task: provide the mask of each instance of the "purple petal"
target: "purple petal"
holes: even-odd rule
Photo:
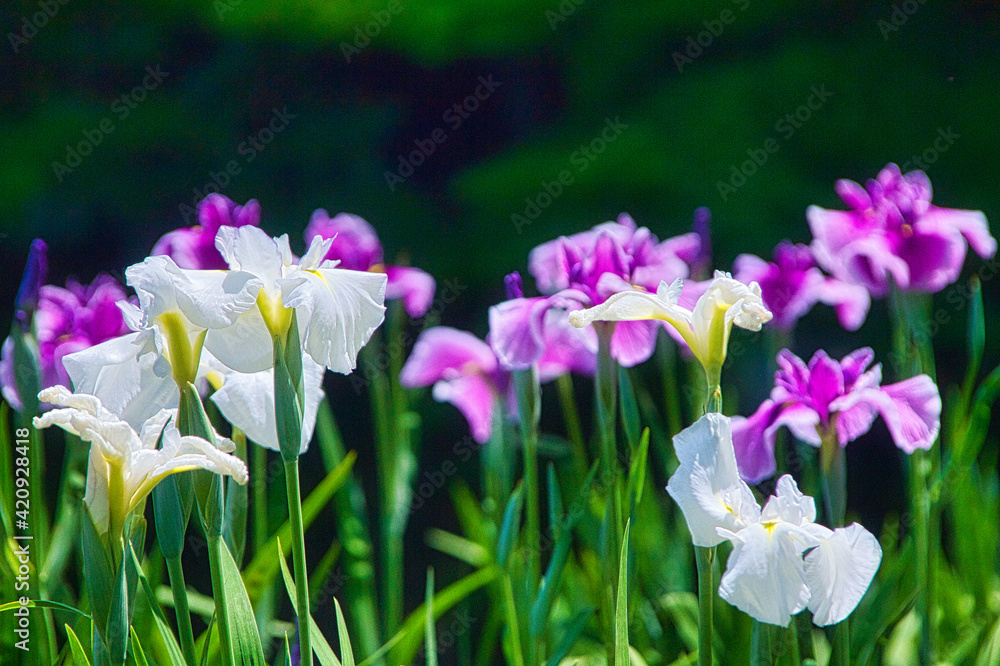
[[[920,226],[929,225],[955,228],[962,234],[976,253],[984,259],[992,258],[997,252],[997,240],[990,235],[987,221],[985,216],[981,211],[977,211],[943,208],[931,206],[927,213],[920,220]]]
[[[840,197],[849,208],[863,210],[871,207],[872,203],[871,198],[863,186],[854,181],[845,179],[836,181],[835,190]]]
[[[428,386],[442,379],[451,379],[463,374],[480,372],[488,374],[495,372],[497,368],[497,360],[489,345],[472,334],[452,328],[439,326],[423,331],[417,339],[412,352],[402,369],[400,375],[400,383],[406,387],[415,387]]]
[[[853,351],[842,359],[840,364],[846,390],[850,390],[862,375],[874,359],[874,352],[870,347],[866,347]]]
[[[543,324],[543,342],[544,350],[538,361],[539,382],[544,383],[570,372],[590,376],[596,372],[597,336],[592,326],[577,329],[570,324],[565,310],[553,308],[546,312]]]
[[[845,389],[844,377],[839,363],[830,358],[823,350],[818,350],[809,362],[809,395],[811,399],[813,408],[818,412],[823,423],[829,423],[829,406],[831,402],[843,394]]]
[[[816,298],[821,302],[834,308],[841,326],[848,331],[856,331],[864,322],[870,307],[871,299],[868,290],[860,285],[851,284],[836,278],[822,278],[816,288]]]
[[[385,271],[388,278],[385,295],[386,300],[403,298],[404,307],[411,318],[420,318],[429,310],[434,298],[436,287],[435,279],[424,271],[416,268],[397,266],[386,266]]]
[[[488,441],[492,432],[493,414],[497,398],[496,390],[485,376],[479,375],[464,375],[451,380],[439,381],[434,384],[433,395],[436,401],[452,403],[467,419],[474,439],[481,444]]]
[[[621,321],[615,323],[610,345],[611,355],[622,367],[632,367],[649,359],[655,350],[656,339],[659,322],[653,321]]]
[[[778,352],[776,359],[779,369],[775,374],[775,382],[776,388],[782,388],[789,394],[803,399],[808,395],[809,387],[809,370],[804,362],[797,356],[787,349],[783,349]]]
[[[897,446],[907,453],[911,453],[916,449],[930,449],[939,432],[942,405],[937,385],[926,375],[920,375],[882,388],[881,393],[889,399],[880,403],[879,409]]]
[[[503,367],[509,370],[525,370],[538,361],[544,350],[544,340],[542,330],[545,313],[551,307],[547,296],[533,298],[518,298],[502,302],[489,308],[490,345]]]
[[[4,399],[18,412],[23,411],[23,403],[18,392],[16,381],[14,358],[14,339],[8,336],[0,349],[0,390]]]
[[[953,229],[943,228],[927,230],[922,224],[918,231],[901,239],[897,252],[908,266],[909,282],[905,286],[910,290],[931,293],[940,291],[957,279],[961,271],[966,256],[966,244],[960,233]]]
[[[755,413],[748,418],[733,417],[733,440],[740,474],[748,484],[755,484],[774,475],[776,471],[775,448],[776,431],[782,426],[787,426],[796,438],[814,446],[819,446],[820,440],[816,430],[819,419],[818,413],[801,403],[781,404],[769,399],[763,402]]]
[[[221,226],[230,226],[239,227],[248,225],[253,226],[259,226],[260,216],[260,206],[258,201],[254,199],[249,200],[245,205],[241,206],[223,195],[216,193],[211,193],[200,202],[197,208],[199,224],[204,230],[205,235],[214,241],[215,236]]]
[[[508,300],[524,297],[523,282],[521,275],[518,271],[514,271],[504,277],[505,294]]]
[[[383,262],[383,250],[375,229],[365,220],[358,216],[346,213],[341,213],[331,218],[325,209],[318,209],[313,214],[305,232],[305,239],[307,246],[316,235],[326,239],[334,239],[325,259],[341,261],[340,268],[364,271]]]

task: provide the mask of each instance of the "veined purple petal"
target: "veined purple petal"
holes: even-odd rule
[[[845,388],[843,374],[839,363],[831,359],[823,350],[818,350],[809,362],[809,396],[811,400],[811,406],[816,410],[824,424],[829,423],[830,403],[844,393]]]
[[[819,424],[819,416],[811,407],[802,403],[778,403],[770,399],[763,402],[755,413],[747,418],[733,417],[733,438],[739,470],[746,483],[755,484],[773,476],[776,470],[776,463],[774,454],[776,433],[781,426],[786,426],[796,438],[813,446],[820,446],[820,439],[815,427]]]
[[[385,271],[388,279],[385,296],[388,300],[402,298],[405,308],[410,317],[415,318],[421,317],[429,310],[434,298],[436,287],[435,279],[423,270],[411,267],[395,266],[386,266]]]
[[[901,239],[897,248],[898,256],[908,265],[909,279],[907,286],[909,290],[932,293],[942,290],[957,279],[961,271],[966,255],[966,244],[962,236],[957,230],[949,228],[929,229],[922,224],[919,229]]]
[[[842,359],[840,364],[843,375],[845,387],[850,390],[864,373],[874,359],[874,351],[869,347],[864,347],[850,353]]]
[[[641,320],[639,321],[621,321],[615,323],[610,345],[611,355],[622,367],[632,367],[649,359],[655,350],[656,338],[659,327],[659,321]]]
[[[365,220],[359,216],[346,213],[341,213],[331,218],[325,209],[318,209],[313,214],[305,232],[305,240],[308,245],[316,235],[326,239],[334,239],[324,259],[340,260],[339,268],[364,271],[383,262],[383,250],[375,229]]]
[[[546,312],[543,324],[543,352],[537,362],[539,381],[544,383],[570,372],[590,376],[596,372],[597,336],[592,326],[577,328],[570,324],[565,310],[553,308]]]
[[[545,314],[551,306],[547,297],[535,297],[533,298],[516,298],[498,304],[489,308],[490,345],[503,367],[509,370],[525,370],[538,361],[544,350],[544,339],[542,330]]]
[[[869,427],[876,411],[881,414],[897,447],[910,454],[917,448],[930,449],[937,436],[940,424],[941,402],[936,384],[926,375],[921,375],[884,387],[852,391],[834,404],[838,411],[838,430],[841,418],[845,418],[844,435],[852,439],[867,431],[862,428],[867,417]]]
[[[438,326],[423,331],[417,339],[412,352],[402,369],[400,375],[400,383],[407,388],[428,386],[442,379],[452,379],[464,374],[481,373],[491,374],[497,370],[497,360],[489,345],[472,334],[449,327]]]
[[[492,422],[494,410],[498,397],[495,387],[482,375],[470,374],[456,377],[450,380],[439,381],[434,384],[433,395],[436,401],[452,403],[467,419],[474,439],[481,444],[489,440],[492,433]]]

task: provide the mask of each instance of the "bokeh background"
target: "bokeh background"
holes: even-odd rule
[[[123,276],[124,267],[142,260],[163,232],[194,223],[193,204],[215,189],[240,203],[256,197],[264,208],[262,226],[274,235],[287,232],[301,252],[303,230],[314,208],[357,213],[377,226],[389,258],[430,271],[454,298],[437,310],[443,323],[485,334],[487,307],[503,298],[503,275],[526,266],[527,251],[539,243],[628,212],[662,238],[689,230],[695,207],[712,209],[715,267],[727,269],[740,251],[768,256],[778,240],[810,241],[804,213],[809,204],[840,208],[832,186],[837,177],[864,181],[889,162],[927,169],[940,206],[981,209],[995,225],[1000,218],[997,154],[1000,143],[1000,8],[990,0],[877,2],[518,0],[288,0],[148,1],[6,0],[0,13],[4,37],[0,52],[0,315],[7,321],[30,239],[41,236],[50,243],[51,281],[59,285],[71,274],[89,282],[100,270]],[[852,502],[859,511],[901,505],[897,458],[883,430],[872,435],[880,444],[849,453]],[[877,301],[863,330],[844,334],[829,311],[819,309],[801,322],[795,350],[806,357],[821,346],[838,356],[864,344],[889,348],[886,304]],[[939,298],[950,317],[935,339],[942,386],[958,382],[964,356],[965,309]],[[429,466],[466,432],[457,410],[427,404],[421,462]],[[327,383],[351,447],[360,449],[362,470],[371,426],[352,415],[363,402],[339,377]],[[440,492],[411,525],[415,604],[422,595],[426,548],[419,542],[427,524],[448,524],[447,498]],[[772,385],[762,353],[738,378],[747,414]],[[997,281],[986,281],[988,344],[985,368],[997,364]],[[527,221],[526,209],[565,169],[573,180]],[[778,146],[744,183],[730,177],[771,138]],[[436,136],[433,154],[410,157]],[[965,274],[983,266],[972,254]]]

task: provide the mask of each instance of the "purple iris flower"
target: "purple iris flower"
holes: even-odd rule
[[[152,255],[169,255],[181,269],[225,270],[229,267],[215,245],[216,234],[221,226],[241,227],[246,225],[259,227],[260,215],[260,206],[257,200],[251,199],[245,205],[240,206],[221,194],[211,193],[197,205],[198,226],[177,229],[164,235],[154,246]]]
[[[125,290],[112,276],[101,274],[89,285],[82,285],[71,277],[65,288],[45,284],[39,289],[37,308],[34,314],[34,328],[38,344],[41,389],[61,384],[69,389],[72,385],[62,361],[64,356],[130,332],[116,303],[127,298]],[[4,343],[0,357],[0,383],[5,398],[18,410],[23,406],[14,381],[13,354],[13,342],[9,337]]]
[[[752,254],[739,255],[734,264],[734,277],[745,284],[755,281],[760,284],[765,305],[774,314],[773,325],[784,331],[792,330],[799,318],[805,315],[818,301],[834,307],[841,325],[848,330],[855,331],[864,323],[870,304],[869,292],[864,287],[824,275],[817,266],[809,246],[783,241],[774,248],[774,262],[768,262]]]
[[[400,384],[407,388],[433,386],[433,396],[437,401],[450,403],[459,409],[468,421],[474,439],[481,443],[488,441],[492,433],[493,415],[499,400],[507,400],[509,409],[511,388],[510,374],[501,367],[489,344],[470,333],[449,327],[439,326],[425,330],[418,336],[411,354],[400,372]]]
[[[638,287],[655,292],[661,280],[672,281],[676,278],[689,276],[691,262],[697,259],[700,246],[698,233],[690,233],[660,242],[646,227],[638,227],[629,215],[621,214],[616,221],[603,223],[587,231],[547,242],[533,249],[529,256],[529,270],[535,278],[537,287],[546,297],[508,301],[491,309],[491,340],[499,358],[510,368],[523,368],[539,361],[546,347],[540,343],[547,335],[547,322],[558,320],[547,315],[550,310],[582,309],[600,304],[613,294]],[[647,360],[653,353],[659,323],[654,321],[616,322],[611,341],[611,353],[620,364],[629,367]],[[575,346],[587,351],[587,356],[596,353],[596,341],[593,332],[587,332],[585,337],[579,337]],[[594,365],[588,360],[587,368]]]
[[[414,318],[422,317],[429,309],[433,301],[436,285],[433,277],[424,271],[413,267],[384,265],[383,249],[375,229],[361,217],[346,213],[341,213],[331,218],[326,210],[319,209],[314,212],[305,232],[305,240],[308,245],[315,236],[334,240],[325,258],[331,260],[339,260],[341,268],[363,271],[384,272],[388,280],[385,295],[386,300],[401,299],[408,314]]]
[[[777,356],[779,369],[775,374],[775,385],[769,398],[749,418],[733,417],[733,437],[740,474],[748,483],[755,484],[773,475],[776,470],[774,451],[776,430],[783,425],[789,428],[797,439],[817,447],[821,445],[821,432],[834,428],[838,443],[842,446],[868,432],[876,416],[881,414],[896,445],[907,453],[931,447],[939,431],[941,402],[937,386],[927,375],[921,375],[887,386],[881,386],[881,363],[869,369],[875,353],[869,348],[862,348],[847,355],[838,363],[821,350],[816,352],[808,365],[785,348]]]
[[[931,204],[932,193],[930,181],[922,171],[913,171],[903,175],[896,164],[890,164],[864,186],[849,180],[839,180],[834,188],[850,210],[842,211],[810,206],[806,213],[814,238],[812,246],[817,262],[834,276],[851,283],[865,286],[876,297],[885,296],[892,281],[903,290],[934,293],[958,279],[969,244],[980,257],[991,258],[997,251],[997,241],[990,235],[986,218],[982,212],[937,207]]]

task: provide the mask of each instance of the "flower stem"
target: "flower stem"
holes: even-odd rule
[[[313,662],[310,635],[310,603],[304,539],[298,465],[298,458],[284,463],[287,499],[292,530],[292,544],[294,575],[299,623],[299,633],[301,664],[305,666],[312,666]]]
[[[528,369],[514,372],[514,377],[521,428],[522,447],[524,467],[524,480],[526,491],[527,517],[525,533],[529,560],[528,565],[529,604],[538,593],[541,574],[541,550],[540,539],[541,533],[538,470],[538,426],[540,410],[540,395],[536,369],[532,367]],[[538,655],[540,636],[532,636],[527,645],[527,662],[533,664],[538,663],[539,659]]]
[[[714,576],[714,563],[717,547],[705,547],[695,546],[698,581],[699,615],[699,639],[698,662],[699,666],[713,666],[713,606],[715,593]]]
[[[197,660],[185,582],[183,570],[180,557],[165,558],[174,602],[176,619],[182,651],[188,666],[197,666]]]
[[[597,374],[595,395],[600,446],[601,474],[602,485],[607,489],[608,515],[609,519],[606,527],[607,541],[605,547],[601,601],[604,628],[607,632],[606,643],[609,664],[614,662],[615,603],[619,570],[618,559],[621,548],[620,538],[623,533],[621,498],[619,490],[619,474],[616,435],[617,399],[617,367],[610,350],[610,343],[614,328],[614,322],[595,322],[594,327],[598,336]]]

